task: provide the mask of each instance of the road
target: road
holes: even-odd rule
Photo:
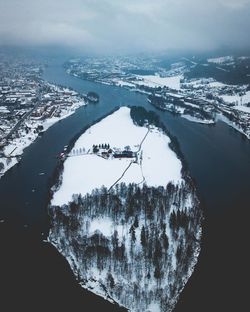
[[[16,124],[5,137],[5,139],[7,139],[14,133],[18,130],[21,125],[33,112],[34,111],[38,108],[41,102],[41,98],[42,99],[40,95],[39,94],[39,98],[37,103],[31,110],[24,114]]]
[[[123,172],[121,176],[112,184],[108,191],[108,192],[123,178],[125,174],[133,163],[134,163],[134,160],[132,160]],[[136,153],[138,154],[140,151],[143,143],[148,135],[150,131],[150,128],[148,128],[147,132],[143,138],[139,145],[139,147]],[[145,180],[145,178],[142,171],[142,167],[141,170],[143,178],[142,182],[138,183],[140,184],[144,182]]]

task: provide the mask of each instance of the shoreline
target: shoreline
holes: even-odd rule
[[[45,242],[49,243],[50,244],[65,258],[74,274],[76,280],[82,288],[91,292],[95,295],[117,306],[122,309],[127,309],[125,310],[130,311],[129,309],[123,306],[120,302],[113,299],[108,293],[104,294],[103,292],[93,292],[93,288],[90,287],[85,285],[83,281],[82,282],[80,278],[76,278],[79,274],[77,267],[76,262],[72,256],[73,255],[65,256],[64,253],[63,249],[52,239],[51,240],[49,235]],[[171,304],[170,302],[171,308],[168,312],[172,312],[175,308],[181,295],[185,288],[189,280],[194,273],[194,272],[199,261],[201,250],[202,241],[203,235],[203,229],[202,231],[203,223],[204,222],[202,219],[199,230],[198,237],[196,242],[196,246],[194,250],[194,257],[192,262],[191,263],[187,276],[184,277],[183,285],[179,292],[178,293],[175,298],[173,298]]]
[[[49,187],[48,188],[48,192],[47,207],[48,207],[53,195],[58,189],[60,187],[62,174],[63,174],[64,164],[65,158],[64,160],[60,159],[57,164],[54,170]],[[67,152],[72,149],[74,145],[81,135],[86,132],[88,128],[96,124],[102,120],[103,119],[109,116],[115,112],[119,109],[119,105],[110,112],[99,118],[93,122],[82,129],[68,142],[67,151]]]
[[[184,114],[180,114],[179,116],[189,121],[194,123],[198,123],[202,125],[209,126],[216,124],[217,121],[220,120],[226,123],[229,127],[233,127],[234,129],[242,134],[248,139],[250,140],[250,135],[249,135],[242,130],[242,129],[232,122],[224,115],[217,117],[222,114],[217,112],[215,120],[211,119],[210,120],[202,119],[197,119],[191,115]],[[97,80],[85,79],[81,78],[80,76],[76,74],[72,74],[66,70],[66,74],[84,81],[85,80],[90,82],[99,83],[99,84],[112,86],[120,88],[125,89],[131,92],[137,92],[141,94],[144,94],[149,95],[153,93],[141,89],[136,87],[132,87],[132,85],[124,84],[118,84],[109,82],[105,82],[101,80]],[[166,109],[162,109],[151,103],[149,103],[157,109],[161,110],[166,111],[174,115],[175,113],[170,110]]]
[[[181,173],[185,183],[189,184],[194,191],[195,197],[199,204],[199,209],[198,213],[200,216],[200,221],[198,226],[198,230],[195,234],[195,239],[193,243],[194,245],[192,261],[191,260],[190,266],[186,274],[183,279],[183,284],[178,293],[173,297],[169,303],[171,307],[168,311],[173,311],[180,295],[185,287],[189,279],[193,273],[198,262],[201,249],[202,237],[202,228],[204,220],[204,216],[201,201],[198,197],[196,188],[195,183],[189,175],[187,169],[182,161],[182,155],[178,147],[177,142],[173,141],[171,136],[168,138],[171,140],[169,144],[169,148],[175,153],[177,158],[181,160],[182,166]],[[104,287],[101,283],[96,286],[98,288],[93,292],[93,288],[84,282],[79,275],[79,268],[77,264],[77,260],[72,253],[65,252],[65,251],[60,244],[54,238],[55,233],[50,229],[47,240],[50,243],[65,257],[69,264],[77,280],[82,288],[92,291],[95,295],[99,296],[110,302],[114,304],[118,304],[121,308],[124,307],[120,301],[112,298],[108,291],[103,291],[102,287]],[[50,210],[52,206],[51,201],[53,195],[60,187],[62,180],[64,160],[61,160],[57,168],[57,179],[55,176],[56,182],[51,189],[50,198],[48,206],[48,212],[50,217],[52,217]],[[88,127],[77,135],[69,144],[71,148],[78,139],[88,128]],[[163,125],[158,125],[159,129],[168,137],[168,132]],[[136,124],[134,119],[132,118],[133,122]],[[105,116],[101,118],[101,120],[105,118]],[[91,125],[98,123],[97,121]],[[109,115],[113,114],[112,113],[108,114]],[[62,208],[64,205],[60,207]]]
[[[89,104],[82,99],[80,99],[70,107],[65,111],[64,111],[60,117],[56,117],[52,116],[44,120],[28,117],[30,118],[24,123],[30,126],[30,131],[20,138],[13,139],[10,143],[6,145],[3,151],[4,156],[0,156],[0,160],[4,165],[4,169],[0,173],[0,179],[13,167],[21,161],[24,152],[26,148],[27,148],[32,144],[45,132],[51,127],[62,120],[70,116],[76,112],[80,108]],[[42,131],[38,132],[34,132],[37,127],[42,127]],[[6,156],[7,152],[11,154],[14,156]],[[56,87],[58,86],[53,86]]]
[[[216,115],[216,122],[219,121],[224,122],[226,124],[231,128],[232,128],[236,131],[242,135],[243,135],[243,137],[248,139],[249,141],[250,139],[250,135],[249,135],[246,133],[238,126],[233,122],[228,119],[227,117],[220,113],[219,113],[217,114]]]

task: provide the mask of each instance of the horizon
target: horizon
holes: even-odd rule
[[[194,0],[186,2],[184,0],[172,1],[157,0],[153,2],[140,0],[135,3],[131,0],[125,1],[118,0],[91,1],[87,0],[83,1],[75,0],[69,3],[65,1],[47,0],[42,2],[25,0],[21,4],[16,0],[11,0],[7,3],[0,0],[0,46],[6,46],[33,49],[47,47],[51,49],[56,48],[73,51],[77,54],[100,55],[125,55],[143,53],[166,53],[176,51],[180,53],[212,53],[216,51],[233,51],[250,50],[250,45],[246,29],[250,29],[250,21],[248,17],[250,12],[250,0],[245,0],[214,0],[209,2]]]

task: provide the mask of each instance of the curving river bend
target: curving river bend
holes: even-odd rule
[[[117,106],[126,105],[140,105],[146,108],[157,112],[168,129],[179,141],[181,150],[188,164],[191,174],[196,181],[199,194],[204,201],[205,219],[202,250],[197,268],[187,285],[174,311],[241,311],[240,306],[244,301],[244,287],[242,283],[246,272],[248,242],[247,237],[247,213],[250,207],[250,142],[239,133],[222,122],[212,126],[196,124],[172,115],[167,112],[158,111],[148,103],[145,96],[118,87],[103,85],[92,82],[84,81],[66,74],[60,62],[52,62],[44,73],[44,79],[56,84],[60,84],[72,88],[81,93],[95,90],[100,96],[100,102],[95,105],[90,105],[81,108],[72,116],[56,124],[32,145],[25,150],[21,163],[8,172],[0,181],[0,218],[6,220],[17,227],[30,229],[27,235],[38,235],[41,241],[40,235],[43,231],[45,238],[49,227],[46,208],[48,191],[50,180],[57,162],[56,156],[61,152],[63,148],[80,130],[111,111]],[[54,265],[59,271],[58,275],[64,276],[63,270],[67,271],[69,267],[61,260],[56,260],[59,255],[55,252],[48,252],[45,246],[40,252],[32,274],[40,276],[38,272],[42,266],[46,263],[44,271],[48,272]],[[47,274],[45,285],[52,283],[53,278],[59,278],[51,274]],[[73,278],[68,282],[67,276],[60,283],[74,283]],[[79,293],[79,297],[85,298],[82,303],[89,299],[85,295]],[[69,293],[79,292],[73,285]]]

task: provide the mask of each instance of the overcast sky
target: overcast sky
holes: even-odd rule
[[[0,45],[63,45],[90,52],[105,53],[128,53],[150,51],[161,51],[170,49],[193,50],[212,50],[220,48],[250,48],[249,36],[250,24],[250,0],[0,0]]]

